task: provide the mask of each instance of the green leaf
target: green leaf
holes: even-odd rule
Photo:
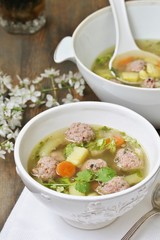
[[[58,179],[58,183],[65,184],[66,184],[70,185],[71,183],[69,178],[65,177],[64,178],[60,178]]]
[[[102,182],[107,182],[113,178],[113,177],[117,175],[116,174],[115,170],[112,170],[114,169],[108,167],[104,167],[104,168],[99,169],[96,174],[96,178],[95,180]]]
[[[88,182],[83,181],[79,181],[75,183],[77,184],[75,186],[76,190],[82,193],[86,194],[90,192],[90,183]]]
[[[85,170],[81,171],[77,173],[77,177],[75,179],[76,181],[80,181],[89,182],[91,181],[94,175],[94,173],[90,170]]]

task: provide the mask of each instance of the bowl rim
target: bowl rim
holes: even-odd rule
[[[81,102],[69,103],[68,104],[57,106],[53,108],[49,109],[46,110],[38,114],[26,123],[19,133],[17,137],[15,142],[14,153],[14,158],[16,166],[17,172],[20,176],[20,177],[23,176],[22,179],[25,179],[30,186],[34,186],[32,187],[40,192],[37,193],[49,195],[50,197],[54,197],[71,200],[79,201],[83,200],[84,201],[96,201],[103,200],[112,199],[116,198],[120,196],[124,196],[128,194],[138,190],[141,187],[146,184],[156,175],[160,168],[160,138],[156,130],[150,122],[142,116],[134,111],[130,109],[117,104],[109,103],[94,101],[85,101]],[[63,109],[73,108],[77,106],[82,107],[84,106],[93,108],[95,105],[103,107],[111,107],[127,113],[131,116],[136,116],[139,120],[144,122],[151,130],[156,139],[157,137],[157,149],[159,149],[158,155],[159,159],[154,167],[150,173],[139,183],[132,187],[122,191],[111,194],[99,196],[77,196],[61,193],[58,192],[47,188],[39,183],[30,176],[23,166],[20,160],[19,153],[20,144],[23,139],[23,137],[32,124],[45,116],[46,116],[52,112],[55,113],[59,111],[63,111]]]
[[[109,12],[111,13],[112,11],[110,6],[106,6],[92,13],[85,18],[80,23],[75,29],[72,35],[73,43],[73,48],[74,56],[79,65],[88,73],[94,76],[94,77],[98,77],[100,81],[105,82],[107,81],[107,83],[116,87],[131,89],[133,90],[131,91],[139,91],[152,92],[150,91],[159,92],[160,90],[160,88],[150,88],[140,87],[124,84],[117,83],[104,78],[98,75],[93,72],[87,67],[82,63],[82,62],[77,56],[75,49],[75,42],[77,34],[78,34],[85,25],[89,23],[94,19],[107,12],[108,14]],[[148,0],[150,1],[142,0],[135,0],[127,2],[126,1],[127,6],[132,7],[142,6],[155,5],[160,5],[160,1],[154,0]]]

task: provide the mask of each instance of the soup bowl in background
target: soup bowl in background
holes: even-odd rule
[[[125,107],[116,104],[97,102],[78,102],[59,106],[45,111],[32,118],[21,130],[16,140],[14,154],[17,172],[26,186],[33,194],[33,195],[47,207],[56,214],[60,216],[67,222],[73,226],[84,229],[95,229],[103,227],[111,223],[118,217],[124,214],[141,201],[147,194],[158,173],[160,166],[160,146],[159,135],[155,129],[145,118],[133,111]],[[104,125],[123,131],[128,135],[136,139],[142,146],[148,158],[148,174],[143,180],[134,186],[123,191],[111,194],[99,196],[75,196],[54,191],[42,185],[33,179],[28,172],[28,161],[32,150],[43,138],[60,129],[70,126],[74,122],[80,122],[97,125]]]
[[[115,27],[112,12],[110,7],[106,7],[95,12],[82,21],[75,30],[72,37],[64,37],[55,50],[54,57],[55,62],[59,63],[68,60],[74,61],[76,63],[79,70],[88,84],[101,101],[115,103],[128,107],[142,115],[150,121],[156,128],[160,128],[160,114],[158,114],[160,107],[160,88],[152,89],[154,88],[142,88],[116,83],[105,79],[97,75],[91,71],[92,64],[100,53],[109,48],[115,45]],[[160,1],[152,0],[145,1],[132,1],[126,3],[128,16],[132,32],[135,39],[154,40],[160,39],[160,32],[157,27],[158,22],[160,22]]]

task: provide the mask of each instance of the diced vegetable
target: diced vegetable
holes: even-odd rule
[[[148,62],[146,67],[147,69],[147,73],[148,73],[150,77],[160,77],[160,68],[154,65],[154,64],[149,63]]]
[[[76,191],[75,185],[76,184],[69,186],[69,194],[79,196],[85,196],[85,194],[81,192],[80,193],[77,189]]]
[[[118,136],[115,136],[113,137],[115,141],[117,147],[119,147],[125,143],[125,141],[123,137],[116,135]]]
[[[121,78],[127,81],[128,82],[135,82],[135,83],[139,81],[139,73],[135,72],[122,72],[121,74]]]
[[[141,70],[139,73],[139,77],[144,80],[148,78],[148,74],[145,70]]]
[[[89,153],[87,149],[83,147],[80,147],[76,146],[71,153],[67,158],[66,160],[70,162],[76,166],[80,166],[85,160],[87,157]]]
[[[117,64],[118,64],[119,67],[121,67],[129,63],[134,60],[134,57],[130,56],[128,57],[126,57],[119,60]]]
[[[64,177],[70,177],[74,176],[75,172],[76,174],[76,169],[75,164],[74,166],[71,162],[65,161],[61,162],[57,165],[56,170],[56,172],[59,176]]]
[[[96,75],[97,74],[104,78],[109,79],[113,78],[113,76],[110,71],[111,70],[102,69],[100,69],[96,71]]]
[[[141,182],[143,178],[141,176],[140,177],[138,173],[134,173],[132,174],[124,177],[124,178],[129,184],[130,185],[134,185],[140,182],[140,180]]]

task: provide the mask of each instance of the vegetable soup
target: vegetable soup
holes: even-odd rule
[[[112,56],[114,51],[114,47],[108,49],[97,57],[92,67],[92,71],[98,75],[109,80],[122,84],[127,84],[128,81],[129,85],[130,85],[148,88],[159,88],[160,86],[160,62],[154,60],[156,59],[153,58],[148,58],[144,55],[145,56],[140,56],[133,52],[117,56],[117,58],[114,64],[112,71],[115,72],[116,77],[115,78],[109,69],[109,62]],[[137,40],[136,42],[140,49],[149,52],[156,54],[158,56],[160,56],[160,41],[158,40]],[[123,81],[127,83],[122,83],[119,79],[119,77]]]
[[[42,185],[53,190],[67,194],[83,196],[94,196],[110,194],[124,190],[138,183],[144,179],[147,174],[147,157],[141,145],[133,138],[125,133],[107,126],[101,126],[91,125],[84,123],[76,122],[67,128],[58,130],[40,141],[34,148],[28,162],[28,170],[31,176]]]

